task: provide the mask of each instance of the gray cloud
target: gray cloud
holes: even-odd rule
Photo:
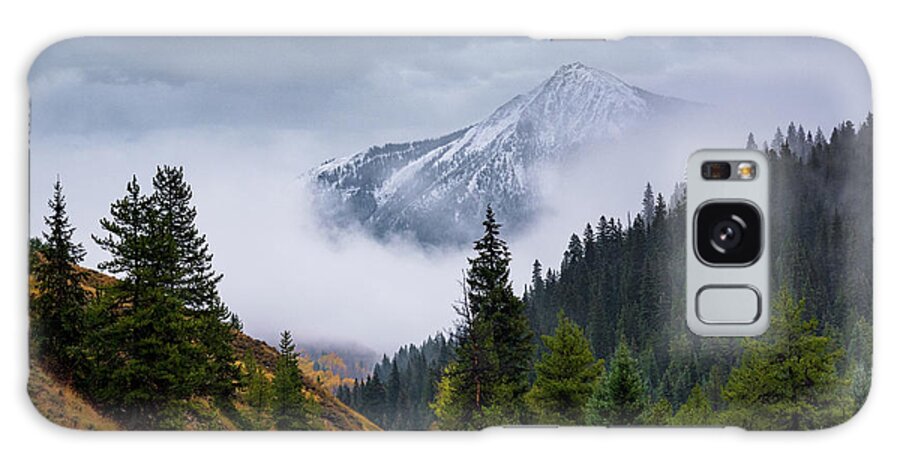
[[[531,88],[561,64],[575,60],[616,73],[630,83],[661,93],[723,105],[793,101],[812,111],[805,119],[824,113],[832,118],[845,116],[832,114],[851,105],[864,112],[869,101],[866,72],[852,51],[834,42],[818,39],[628,39],[617,42],[579,41],[536,41],[524,38],[473,39],[357,38],[220,38],[85,38],[61,42],[49,48],[36,61],[30,74],[36,131],[80,133],[112,131],[138,132],[161,128],[214,125],[330,130],[354,128],[361,132],[381,131],[395,137],[425,136],[445,132],[478,119],[509,98]]]

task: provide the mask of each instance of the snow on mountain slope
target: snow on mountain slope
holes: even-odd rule
[[[308,174],[315,191],[317,208],[326,223],[338,226],[359,225],[376,237],[385,238],[395,235],[407,235],[427,245],[442,245],[469,242],[477,238],[483,209],[490,203],[507,227],[507,232],[515,233],[531,221],[539,205],[539,194],[535,177],[537,170],[573,155],[585,142],[600,143],[614,141],[653,118],[685,106],[686,102],[654,94],[628,84],[612,74],[577,63],[561,66],[551,77],[529,92],[515,97],[482,121],[439,138],[377,146],[349,157],[325,162]]]

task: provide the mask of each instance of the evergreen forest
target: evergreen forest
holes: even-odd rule
[[[585,215],[584,228],[558,240],[568,244],[558,263],[545,263],[515,254],[503,235],[503,219],[484,204],[483,234],[474,241],[459,284],[455,326],[383,357],[366,376],[329,385],[303,368],[292,332],[284,331],[276,348],[248,337],[218,291],[223,275],[215,270],[207,237],[197,228],[191,188],[181,167],[160,166],[147,189],[134,177],[100,222],[103,233],[91,238],[107,255],[95,271],[82,267],[86,248],[74,240],[62,182],[57,179],[41,236],[30,239],[30,317],[32,368],[47,374],[121,429],[367,430],[473,430],[507,424],[737,426],[752,429],[820,429],[845,422],[862,406],[870,387],[872,335],[872,115],[858,126],[848,120],[828,133],[791,124],[760,146],[750,133],[745,147],[766,153],[772,171],[771,246],[773,290],[771,325],[765,335],[745,339],[696,337],[685,325],[686,186],[679,184],[669,196],[646,184],[639,212],[626,218]],[[531,282],[513,282],[509,276],[513,262],[532,266]],[[582,199],[586,209],[596,200]]]

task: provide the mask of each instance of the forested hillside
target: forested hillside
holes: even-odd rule
[[[434,399],[435,386],[440,379],[444,368],[449,362],[452,356],[452,348],[443,334],[438,333],[418,346],[413,344],[403,347],[390,359],[385,355],[381,362],[376,364],[372,372],[363,379],[358,379],[351,385],[344,385],[337,390],[337,396],[341,401],[362,413],[383,428],[398,430],[421,430],[429,428],[435,419],[430,403]]]
[[[59,425],[70,428],[90,430],[122,430],[127,426],[114,419],[114,414],[104,413],[102,409],[80,394],[74,386],[61,380],[34,362],[30,369],[28,392],[35,407],[40,414]],[[259,429],[245,419],[257,413],[254,409],[247,389],[232,405],[224,408],[203,398],[190,399],[191,412],[185,415],[190,418],[184,422],[183,430],[252,430]],[[308,376],[303,376],[303,384],[309,390],[314,401],[322,407],[318,410],[323,430],[380,430],[376,425],[335,398],[330,391]],[[252,350],[266,370],[266,375],[270,377],[274,374],[274,367],[277,363],[277,351],[266,343],[238,333],[235,343],[235,351],[242,359],[248,350]]]
[[[31,239],[30,275],[32,373],[28,390],[38,410],[57,424],[79,428],[164,429],[321,429],[378,430],[376,426],[335,398],[314,372],[303,371],[290,332],[284,332],[279,350],[244,335],[238,317],[230,313],[216,291],[222,275],[215,272],[206,239],[193,224],[197,212],[191,204],[192,193],[181,168],[165,167],[158,168],[151,195],[143,194],[136,178],[128,183],[126,196],[111,205],[109,218],[100,220],[107,236],[93,238],[111,257],[99,267],[116,275],[118,279],[79,266],[85,254],[83,246],[72,241],[73,226],[69,223],[61,182],[57,180],[43,237]]]
[[[476,242],[458,306],[459,324],[448,340],[453,353],[440,375],[421,369],[417,379],[392,360],[385,359],[357,389],[341,394],[385,428],[425,428],[476,429],[491,425],[520,423],[697,425],[730,424],[757,429],[805,429],[826,427],[846,420],[865,402],[871,369],[872,265],[872,115],[857,129],[849,120],[826,135],[820,128],[814,133],[792,123],[784,134],[779,127],[772,140],[759,147],[751,133],[746,148],[762,150],[769,158],[773,175],[771,215],[773,274],[773,312],[770,330],[763,336],[747,340],[697,337],[686,331],[684,283],[685,223],[684,185],[679,185],[668,199],[647,184],[640,212],[629,218],[601,217],[570,236],[558,268],[533,261],[533,276],[520,297],[513,294],[508,272],[512,253],[500,236],[500,224],[488,207],[482,238]],[[418,409],[409,407],[409,392],[426,382],[435,382],[434,423],[405,420],[410,411],[422,418]]]

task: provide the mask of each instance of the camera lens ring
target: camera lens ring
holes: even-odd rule
[[[694,210],[693,247],[695,255],[705,265],[715,267],[746,267],[754,264],[762,254],[763,240],[763,226],[762,215],[758,207],[752,203],[743,199],[727,200],[709,200]],[[717,232],[722,232],[723,236],[717,236]],[[727,230],[726,224],[732,230]]]

